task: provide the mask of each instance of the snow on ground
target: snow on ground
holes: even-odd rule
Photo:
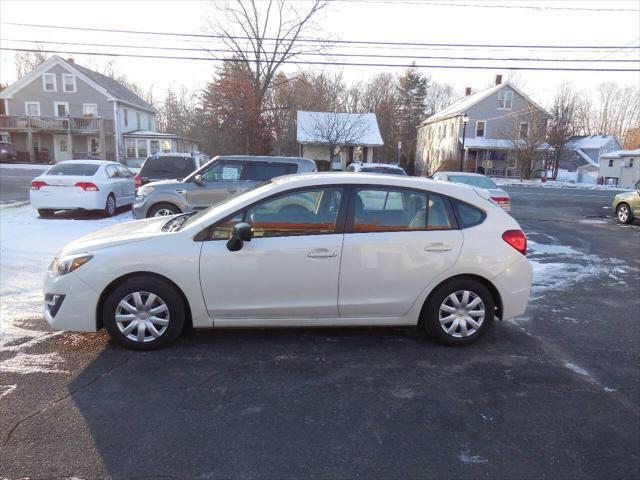
[[[593,190],[618,191],[633,191],[633,189],[625,189],[618,187],[607,185],[603,185],[580,183],[557,181],[550,180],[543,182],[539,179],[526,180],[520,181],[519,179],[503,178],[491,178],[498,186],[519,186],[532,187],[555,188],[567,188]]]
[[[12,164],[0,164],[0,169],[8,169],[29,170],[45,170],[51,167],[51,164],[16,164],[10,163]]]
[[[42,282],[48,265],[60,249],[66,244],[79,237],[116,223],[132,220],[130,211],[111,218],[90,217],[85,213],[79,213],[76,220],[67,215],[63,218],[42,220],[30,205],[25,206],[0,208],[0,345],[9,350],[15,345],[26,346],[26,342],[33,344],[58,333],[47,331],[34,331],[28,321],[42,316],[43,301]]]

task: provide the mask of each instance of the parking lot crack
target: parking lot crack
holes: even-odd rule
[[[2,443],[3,447],[7,445],[16,430],[24,423],[34,418],[79,392],[89,387],[116,369],[127,363],[134,355],[128,355],[124,360],[113,365],[100,373],[88,382],[78,387],[64,395],[56,399],[52,402],[38,410],[28,415],[17,422],[13,426],[8,432]]]

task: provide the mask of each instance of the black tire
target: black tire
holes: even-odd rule
[[[109,193],[109,194],[106,201],[104,211],[104,215],[107,217],[111,217],[115,215],[117,207],[116,201],[115,197],[113,193]]]
[[[616,215],[620,223],[625,224],[629,224],[633,222],[634,218],[632,211],[629,205],[625,203],[620,203],[616,209]]]
[[[55,211],[51,209],[38,209],[39,216],[42,218],[53,218],[54,216]]]
[[[163,280],[153,277],[138,276],[126,280],[109,294],[103,303],[102,312],[103,324],[113,339],[118,343],[129,349],[142,350],[151,350],[165,347],[175,342],[182,331],[185,323],[186,311],[183,299],[175,287]],[[160,302],[164,303],[168,309],[166,316],[168,323],[164,332],[161,325],[157,331],[161,332],[160,337],[139,341],[128,336],[124,332],[130,326],[134,329],[127,334],[137,336],[138,330],[135,326],[139,324],[137,317],[130,321],[120,322],[120,328],[116,319],[116,314],[119,309],[119,303],[137,292],[142,292],[141,297],[143,302],[149,298],[145,293],[156,295]],[[145,338],[154,336],[146,334],[151,330],[145,330]],[[137,319],[138,323],[132,326],[131,324]],[[157,316],[163,316],[162,312]]]
[[[170,211],[172,215],[183,213],[176,205],[166,202],[162,202],[164,203],[159,203],[151,207],[147,212],[147,218],[158,216],[162,216],[157,213],[163,211]],[[168,215],[170,214],[165,214]]]
[[[495,304],[493,296],[487,287],[477,280],[462,277],[448,281],[441,285],[433,292],[423,310],[422,325],[427,333],[441,343],[452,346],[459,346],[468,345],[478,340],[490,327],[495,315]],[[462,334],[462,327],[456,327],[450,335],[440,323],[440,307],[450,295],[463,291],[468,291],[480,298],[484,306],[484,317],[479,328],[475,329],[465,322],[465,326],[469,325],[469,336],[453,336]],[[452,322],[448,327],[454,326]],[[457,314],[451,313],[452,316]]]

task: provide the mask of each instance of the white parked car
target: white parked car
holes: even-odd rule
[[[507,192],[499,188],[490,178],[485,175],[465,172],[438,172],[432,176],[436,180],[440,180],[469,185],[475,187],[483,188],[488,191],[492,199],[506,211],[511,212],[510,197]]]
[[[374,163],[370,163],[354,162],[345,171],[352,172],[384,174],[401,175],[406,176],[407,174],[403,168],[396,164]]]
[[[485,191],[421,178],[318,173],[279,177],[197,213],[154,218],[118,224],[79,239],[66,246],[51,263],[44,284],[46,320],[56,329],[93,332],[104,326],[117,342],[134,349],[151,349],[172,343],[188,323],[196,328],[313,326],[416,325],[446,344],[458,345],[471,343],[487,331],[495,317],[504,320],[524,313],[532,281],[532,270],[526,258],[526,237],[515,220],[489,199]]]
[[[135,185],[134,174],[121,164],[109,161],[91,160],[70,160],[57,163],[32,181],[30,193],[30,204],[37,209],[41,217],[46,218],[51,217],[55,211],[69,209],[102,210],[109,216],[114,215],[116,208],[133,203],[135,196]]]

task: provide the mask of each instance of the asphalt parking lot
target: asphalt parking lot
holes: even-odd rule
[[[444,348],[413,329],[393,328],[199,331],[187,334],[173,348],[151,352],[129,352],[111,343],[106,334],[45,333],[28,344],[5,344],[0,360],[5,367],[22,354],[50,361],[49,371],[0,369],[0,478],[358,478],[634,478],[640,470],[640,372],[638,361],[640,330],[640,225],[618,226],[608,208],[614,192],[568,188],[506,187],[513,200],[513,214],[528,234],[536,278],[529,307],[522,319],[497,324],[479,343],[465,348]],[[19,327],[47,331],[43,320],[34,317]]]

